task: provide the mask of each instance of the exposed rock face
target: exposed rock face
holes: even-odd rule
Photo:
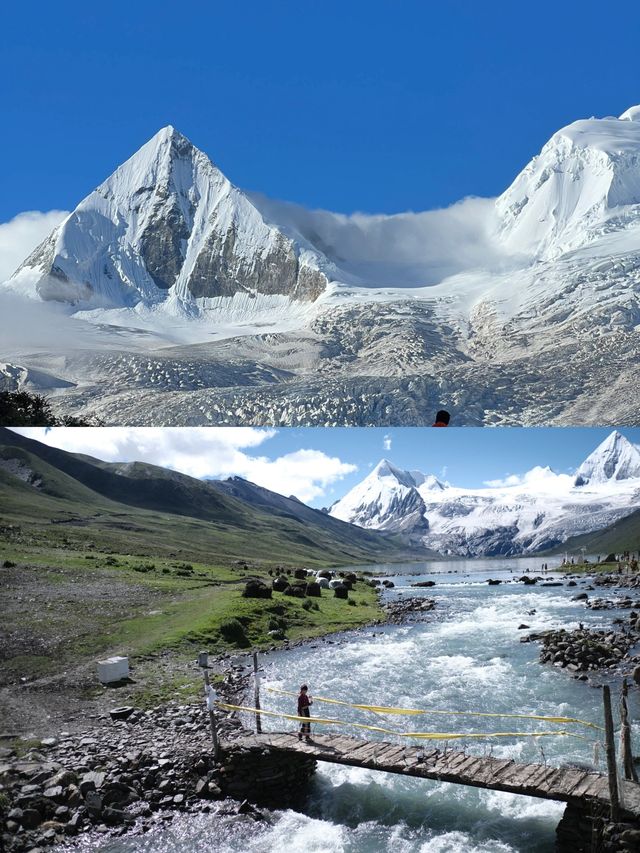
[[[292,241],[279,234],[275,237],[274,245],[262,253],[249,257],[237,250],[237,225],[233,222],[226,233],[214,230],[198,255],[188,283],[189,292],[195,297],[231,296],[240,290],[270,294],[289,295],[301,300],[315,300],[326,287],[326,277],[317,271],[301,266]]]

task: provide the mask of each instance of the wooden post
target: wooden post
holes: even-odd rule
[[[631,732],[628,717],[628,706],[627,702],[628,690],[628,685],[625,677],[622,684],[622,692],[620,708],[621,720],[621,727],[620,738],[622,762],[625,779],[638,782],[638,778],[633,759],[631,743]]]
[[[617,823],[619,819],[619,797],[616,765],[613,721],[611,704],[610,689],[608,685],[603,685],[603,697],[605,729],[605,742],[611,810],[610,817],[613,822]]]
[[[259,710],[260,708],[260,690],[259,692],[260,677],[258,669],[258,653],[253,651],[254,681],[254,707]],[[261,714],[256,713],[256,731],[259,735],[262,731],[261,726]]]
[[[210,682],[207,668],[202,666],[205,688],[205,696],[207,700],[207,705],[211,731],[213,746],[213,754],[214,762],[218,760],[219,744],[216,719],[214,710],[209,707],[209,690]]]

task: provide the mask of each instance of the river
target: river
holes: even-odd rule
[[[409,625],[368,628],[333,640],[315,642],[286,652],[262,656],[262,706],[295,714],[295,698],[269,692],[268,688],[295,691],[304,680],[313,694],[352,702],[412,708],[507,714],[536,714],[572,717],[602,723],[602,693],[559,669],[538,664],[539,644],[519,642],[522,634],[555,627],[606,626],[623,611],[593,611],[571,598],[585,587],[529,586],[511,581],[524,573],[540,573],[541,558],[466,561],[369,567],[374,572],[394,572],[395,587],[385,594],[391,599],[418,594],[437,599],[437,609]],[[171,853],[253,851],[376,853],[393,849],[397,853],[546,853],[554,850],[555,829],[565,807],[559,803],[346,767],[320,764],[303,811],[271,812],[271,824],[239,823],[219,824],[206,815],[179,817],[159,833],[103,844],[98,848],[106,853],[162,850]],[[593,746],[600,733],[588,728],[505,717],[444,716],[382,717],[316,701],[312,713],[406,731],[437,731],[473,733],[569,730],[583,737],[553,736],[538,738],[524,736],[448,743],[451,748],[533,762],[594,762],[604,770],[604,751]],[[637,696],[632,690],[631,719],[640,720]],[[282,729],[283,722],[265,717],[264,729]],[[412,589],[412,582],[435,580],[434,588]],[[488,586],[488,577],[503,580],[503,584]],[[597,597],[613,597],[612,591],[591,593]],[[634,741],[638,741],[640,726],[634,723]]]

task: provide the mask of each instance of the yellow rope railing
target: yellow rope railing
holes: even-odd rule
[[[295,715],[224,703],[217,701],[216,706],[224,710],[239,711],[266,716],[277,717],[300,723],[327,725],[339,725],[368,730],[399,737],[412,738],[427,740],[445,740],[466,739],[470,738],[479,739],[505,737],[535,737],[564,736],[587,739],[583,736],[562,730],[546,732],[504,732],[482,733],[454,733],[432,732],[402,732],[381,727],[327,718],[311,717],[300,717]]]
[[[391,707],[351,703],[345,701],[313,695],[314,701],[324,702],[353,708],[378,714],[411,716],[412,715],[424,715],[428,714],[450,716],[471,716],[501,718],[509,718],[528,719],[561,724],[578,724],[601,731],[605,731],[602,727],[595,724],[578,718],[559,716],[535,715],[465,711],[405,709]],[[296,693],[275,688],[265,687],[270,692],[290,696],[296,696]]]

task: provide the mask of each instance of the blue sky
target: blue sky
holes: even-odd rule
[[[143,461],[175,469],[196,477],[224,478],[236,475],[286,495],[294,494],[312,506],[329,506],[361,481],[382,458],[386,458],[398,467],[435,475],[459,487],[477,488],[489,480],[503,479],[509,475],[522,475],[536,466],[549,466],[558,473],[571,473],[613,431],[609,428],[396,428],[287,428],[278,430],[241,427],[155,428],[92,427],[88,428],[20,428],[15,431],[72,452],[84,453],[108,461]],[[640,445],[640,427],[619,430],[632,442]]]
[[[25,210],[70,209],[160,127],[171,122],[205,150],[238,186],[311,206],[341,211],[393,212],[441,207],[468,195],[492,196],[501,192],[555,130],[576,118],[617,114],[640,99],[640,67],[637,56],[640,5],[624,0],[607,12],[600,2],[541,0],[534,5],[506,2],[391,0],[243,2],[115,0],[101,4],[62,0],[56,3],[4,3],[0,12],[0,70],[3,129],[0,155],[0,223]]]
[[[380,459],[385,458],[404,470],[416,469],[426,474],[433,473],[457,486],[470,488],[481,487],[485,481],[503,478],[511,474],[523,474],[537,465],[550,467],[558,473],[572,473],[589,454],[613,431],[609,428],[463,428],[433,429],[429,428],[293,429],[281,430],[260,449],[275,457],[299,447],[313,447],[357,466],[357,470],[335,484],[332,499],[337,499],[363,478]],[[640,428],[621,428],[620,432],[633,443],[640,444]],[[322,499],[312,503],[323,506]]]

